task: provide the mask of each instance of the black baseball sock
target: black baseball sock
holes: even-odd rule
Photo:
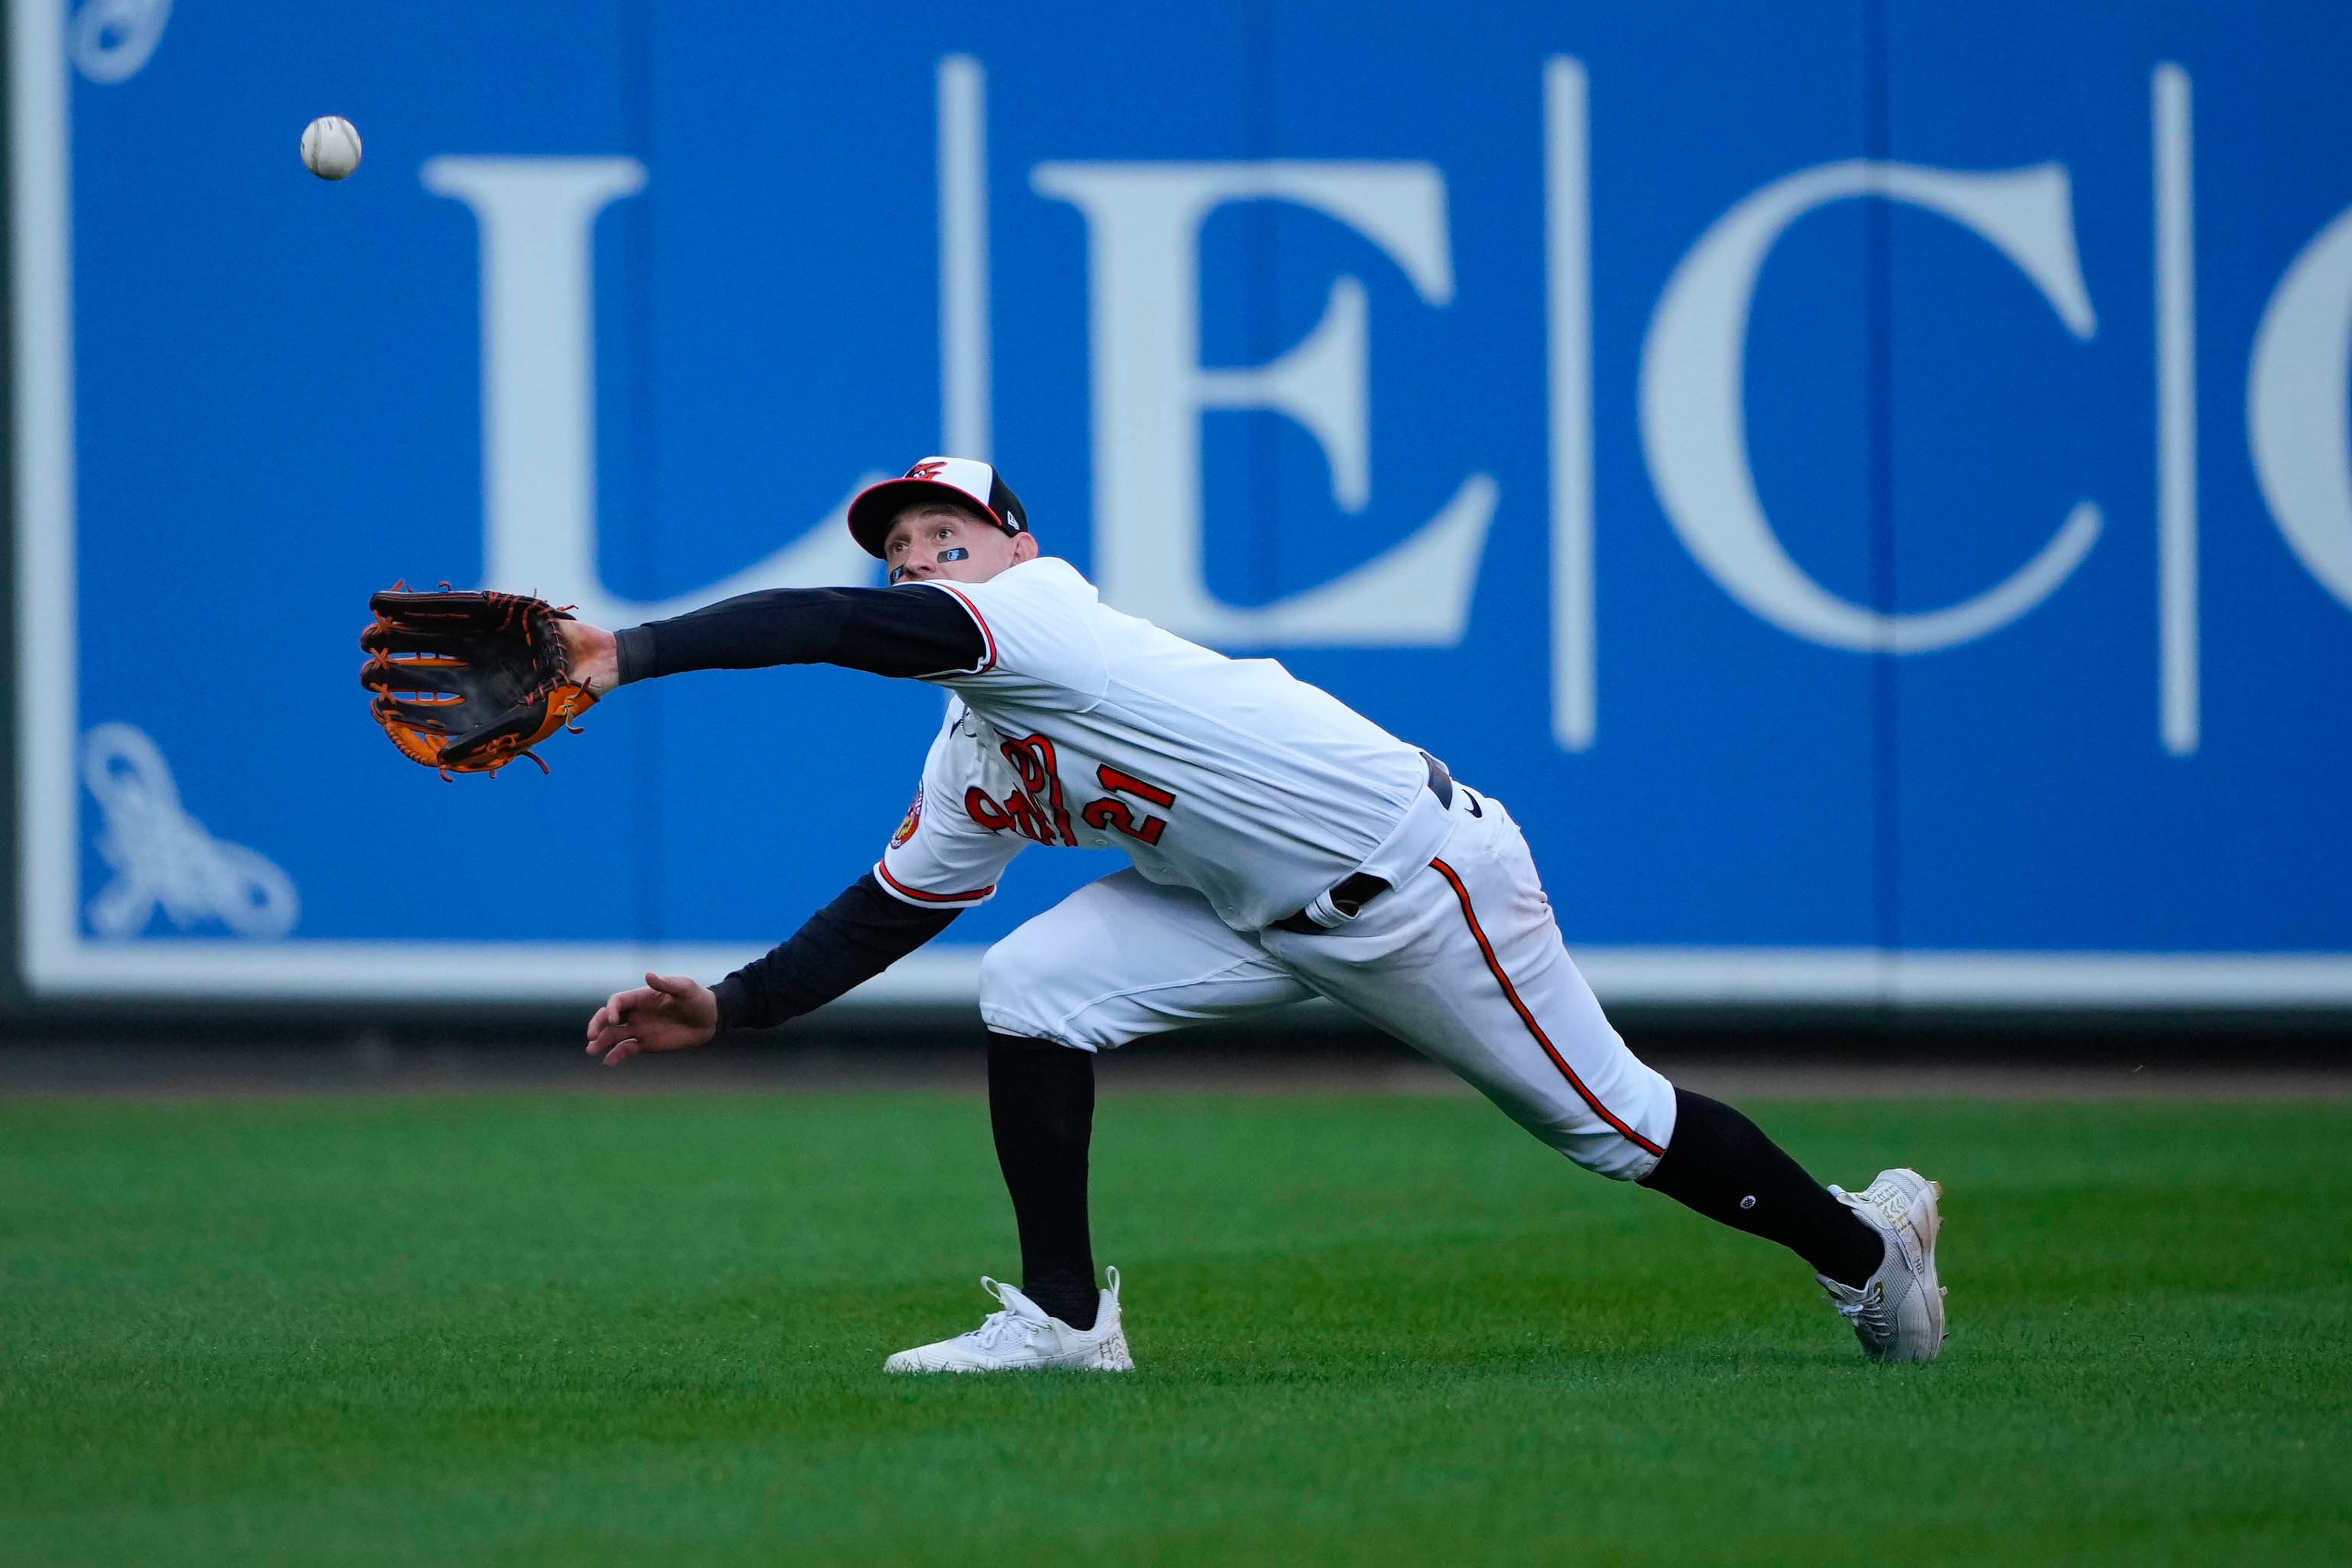
[[[1800,1254],[1820,1275],[1858,1289],[1879,1268],[1884,1258],[1884,1237],[1831,1194],[1741,1112],[1717,1100],[1676,1088],[1677,1121],[1665,1154],[1641,1183],[1722,1224],[1772,1240]]]
[[[1094,1327],[1098,1298],[1087,1218],[1088,1155],[1095,1096],[1092,1054],[1038,1039],[992,1035],[988,1062],[991,1119],[998,1161],[1014,1207],[1022,1251],[1023,1291],[1047,1313],[1081,1331]]]

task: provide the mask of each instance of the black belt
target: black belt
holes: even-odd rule
[[[1367,904],[1391,889],[1391,884],[1383,879],[1359,871],[1343,879],[1329,890],[1329,900],[1339,912],[1352,918]],[[1426,786],[1444,808],[1451,808],[1454,787],[1449,773],[1440,760],[1423,752],[1428,772]],[[1272,922],[1268,928],[1313,936],[1329,929],[1317,922],[1305,909]]]

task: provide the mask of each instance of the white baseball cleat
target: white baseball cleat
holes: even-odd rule
[[[1939,1354],[1946,1334],[1945,1289],[1938,1282],[1934,1254],[1940,1219],[1937,1205],[1942,1186],[1906,1168],[1884,1170],[1869,1188],[1856,1195],[1832,1185],[1828,1190],[1886,1239],[1885,1258],[1879,1269],[1858,1289],[1817,1275],[1834,1309],[1850,1321],[1864,1352],[1873,1360],[1884,1363],[1933,1360]]]
[[[1103,1372],[1132,1372],[1133,1364],[1121,1323],[1118,1270],[1107,1267],[1108,1289],[1101,1290],[1095,1327],[1081,1331],[1048,1315],[1019,1289],[983,1276],[981,1284],[1003,1309],[989,1315],[979,1328],[958,1337],[894,1353],[885,1362],[885,1373],[984,1373],[1055,1369]]]

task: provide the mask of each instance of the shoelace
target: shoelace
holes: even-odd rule
[[[1828,1299],[1842,1316],[1864,1327],[1876,1338],[1883,1341],[1892,1337],[1892,1328],[1886,1317],[1884,1288],[1874,1285],[1865,1288],[1861,1300],[1849,1303],[1831,1294]]]
[[[1034,1320],[1021,1316],[1008,1307],[988,1316],[979,1327],[965,1336],[981,1348],[993,1350],[1011,1339],[1027,1340],[1045,1325]],[[983,1278],[983,1288],[1002,1302],[1003,1287],[994,1280]]]
[[[1027,1340],[1042,1326],[1032,1320],[1022,1318],[1009,1310],[1002,1310],[989,1315],[979,1327],[967,1336],[982,1348],[994,1350],[1009,1340]]]

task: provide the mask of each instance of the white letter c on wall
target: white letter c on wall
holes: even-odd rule
[[[2352,606],[2352,411],[2347,411],[2347,373],[2352,373],[2352,208],[2335,217],[2294,258],[2266,307],[2256,335],[2248,388],[2248,430],[2257,478],[2274,520],[2302,564],[2338,599]]]
[[[2063,584],[2095,543],[2103,523],[2098,507],[2084,500],[2036,556],[2001,584],[1960,604],[1926,613],[1885,614],[1843,599],[1822,586],[1787,554],[1762,508],[1747,452],[1743,394],[1744,357],[1750,308],[1762,264],[1781,235],[1801,216],[1832,201],[1872,195],[1912,204],[1948,217],[1990,242],[2032,279],[2076,338],[2087,341],[2097,326],[2074,244],[2069,177],[2059,163],[1994,174],[1969,174],[1856,159],[1798,171],[1753,193],[1716,221],[1677,267],[1653,317],[1642,356],[1640,416],[1645,458],[1663,507],[1685,546],[1727,594],[1764,620],[1808,641],[1855,651],[1913,653],[1954,647],[1983,637],[2022,616]]]

